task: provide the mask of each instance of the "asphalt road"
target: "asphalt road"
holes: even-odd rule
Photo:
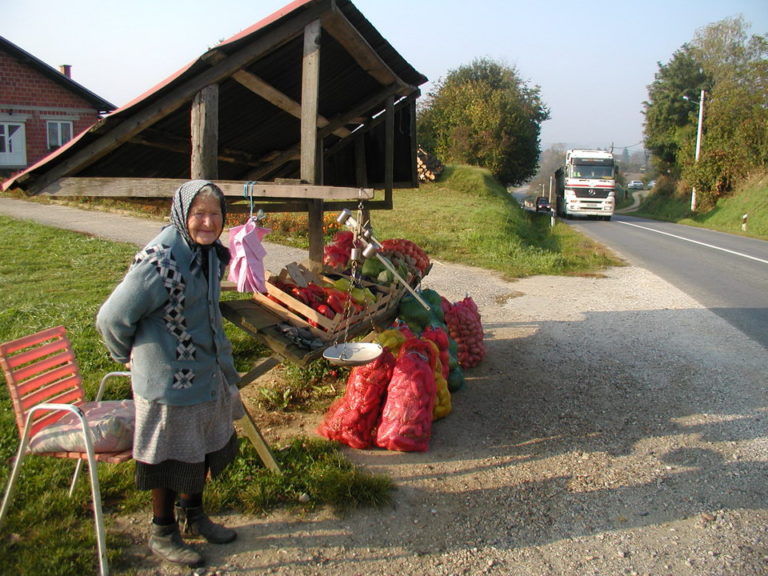
[[[761,240],[681,225],[644,219],[625,215],[615,215],[611,222],[584,220],[566,220],[571,226],[611,249],[631,264],[645,268],[679,288],[746,334],[768,348],[768,242]]]

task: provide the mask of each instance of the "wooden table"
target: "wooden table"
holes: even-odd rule
[[[283,361],[291,362],[300,366],[304,366],[322,357],[325,347],[311,350],[300,347],[287,338],[277,326],[287,320],[277,313],[264,307],[253,299],[226,300],[220,303],[223,316],[251,336],[263,343],[273,351],[272,356],[262,359],[247,373],[242,377],[239,385],[241,389],[249,385]],[[239,421],[245,435],[252,443],[265,465],[275,473],[280,473],[280,469],[267,443],[246,406],[244,406],[245,416]],[[370,334],[376,330],[385,329],[397,315],[397,306],[381,311],[369,317],[367,322],[363,322],[350,326],[346,336],[350,339],[363,335]],[[328,340],[328,346],[334,345],[334,341]]]

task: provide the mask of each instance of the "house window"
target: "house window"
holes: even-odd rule
[[[48,148],[52,150],[58,148],[68,141],[72,139],[73,125],[71,121],[48,121],[47,124],[48,144]]]
[[[0,167],[7,168],[21,168],[26,166],[26,150],[25,127],[24,123],[6,122],[0,122]]]

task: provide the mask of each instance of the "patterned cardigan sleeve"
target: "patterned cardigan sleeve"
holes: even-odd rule
[[[147,248],[138,254],[130,270],[101,307],[96,317],[96,326],[112,358],[122,364],[129,362],[135,334],[141,320],[164,305],[168,298],[168,292],[164,287],[163,279],[157,269],[157,258],[170,248],[164,246],[156,246]]]

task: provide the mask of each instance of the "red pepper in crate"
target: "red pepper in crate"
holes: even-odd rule
[[[328,304],[336,313],[343,314],[344,312],[344,304],[341,299],[337,294],[332,293],[328,293],[326,299]]]
[[[324,304],[319,304],[316,308],[317,312],[321,314],[330,319],[332,319],[336,316],[336,312],[329,307],[328,305]]]
[[[333,287],[324,287],[324,291],[326,303],[335,311],[338,313],[345,313],[347,304],[348,301],[352,310],[356,312],[364,310],[364,305],[355,301],[348,292],[345,292]]]
[[[322,287],[310,282],[307,286],[300,289],[305,298],[308,300],[311,306],[322,304],[326,302],[326,294]]]

